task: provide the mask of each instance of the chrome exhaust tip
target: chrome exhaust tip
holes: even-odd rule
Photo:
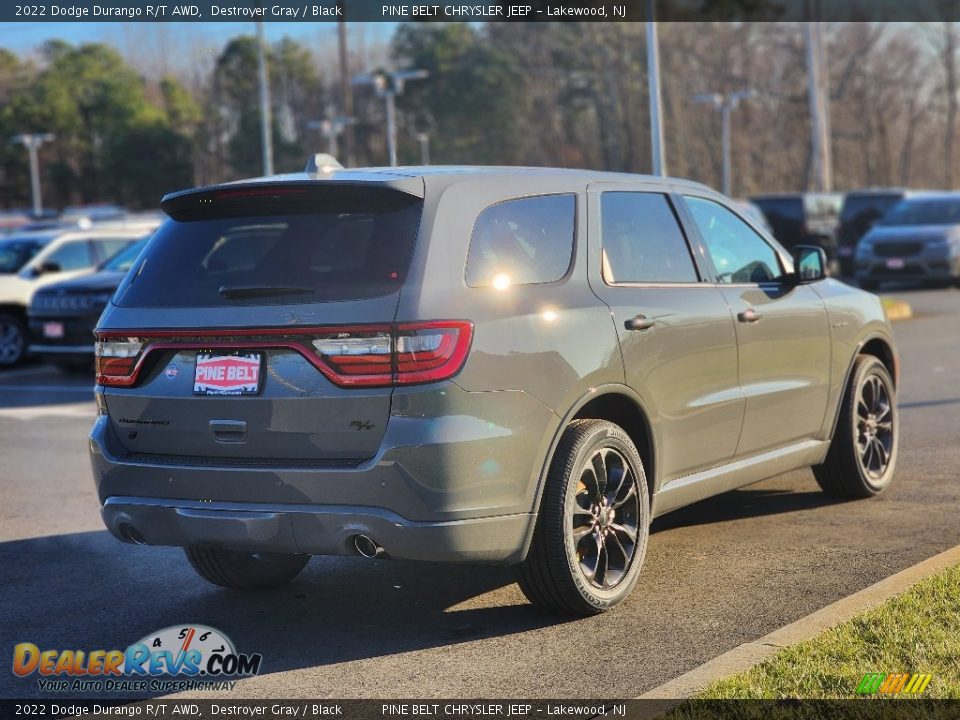
[[[141,533],[128,523],[122,523],[118,528],[121,535],[127,542],[138,545],[147,545],[148,543]]]
[[[356,535],[353,539],[353,545],[357,552],[362,556],[368,558],[373,558],[382,557],[385,553],[385,549],[378,544],[369,537],[365,535]]]

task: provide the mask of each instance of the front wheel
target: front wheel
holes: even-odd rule
[[[635,584],[643,562],[648,536],[650,513],[646,480],[642,461],[631,439],[619,426],[603,420],[587,419],[573,422],[565,431],[551,465],[530,550],[520,569],[519,582],[521,589],[532,603],[563,612],[591,615],[606,611],[625,599]]]
[[[898,446],[898,415],[894,385],[891,376],[881,361],[874,356],[862,355],[856,359],[849,383],[844,396],[836,430],[825,463],[813,468],[814,475],[821,488],[828,494],[845,498],[864,498],[876,495],[883,491],[892,481],[895,470]]]
[[[210,583],[223,587],[235,589],[261,589],[274,587],[288,583],[306,566],[310,556],[298,554],[249,552],[207,547],[188,547],[184,549],[190,563],[198,574]]]
[[[26,353],[26,331],[23,321],[14,314],[0,314],[0,367],[12,367],[18,364],[23,360]]]

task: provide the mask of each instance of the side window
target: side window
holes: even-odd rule
[[[551,282],[561,279],[570,267],[573,250],[576,208],[576,196],[572,194],[529,197],[502,202],[487,208],[480,213],[474,225],[466,268],[466,284],[471,287],[481,287],[496,284],[530,284]]]
[[[43,262],[54,263],[58,265],[61,271],[70,271],[82,269],[92,266],[93,262],[91,255],[89,243],[85,241],[81,241],[69,242],[51,253]]]
[[[97,245],[101,259],[105,261],[113,257],[129,245],[134,240],[132,239],[121,239],[101,240],[95,241]]]
[[[698,282],[698,276],[685,239],[666,195],[657,193],[625,192],[604,192],[601,197],[601,239],[603,250],[603,274],[605,281],[612,284],[638,282]]]
[[[758,283],[779,280],[783,275],[783,270],[777,254],[767,242],[732,212],[716,202],[698,197],[684,196],[718,274],[718,282],[727,284],[736,283]]]

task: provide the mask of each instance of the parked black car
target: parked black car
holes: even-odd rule
[[[33,296],[28,313],[31,352],[42,356],[43,360],[67,372],[92,370],[94,355],[94,330],[99,318],[118,286],[145,246],[147,237],[132,244],[102,265],[96,273],[58,283],[38,290]]]
[[[854,274],[854,257],[857,243],[870,229],[877,220],[884,215],[886,211],[909,194],[903,189],[893,188],[859,190],[846,193],[841,211],[837,231],[837,252],[841,273],[846,277]]]
[[[843,196],[838,193],[781,193],[755,196],[749,198],[763,213],[772,229],[774,237],[789,250],[799,245],[815,245],[824,249],[832,267],[836,266],[837,250],[836,233]]]

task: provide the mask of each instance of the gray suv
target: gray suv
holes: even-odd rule
[[[907,197],[891,207],[857,243],[855,255],[855,277],[863,289],[875,289],[883,280],[896,280],[916,282],[936,286],[950,285],[960,280],[960,193],[925,193]]]
[[[622,174],[550,169],[429,167],[311,172],[173,193],[162,202],[169,216],[125,278],[97,327],[97,417],[89,445],[104,520],[111,533],[127,543],[182,546],[196,571],[214,584],[235,588],[267,587],[291,580],[315,554],[517,565],[522,589],[534,603],[581,615],[602,612],[624,599],[638,578],[652,518],[703,498],[809,465],[825,492],[844,497],[872,497],[891,483],[897,456],[897,351],[878,298],[825,277],[823,250],[800,246],[792,257],[724,197],[694,182]]]

